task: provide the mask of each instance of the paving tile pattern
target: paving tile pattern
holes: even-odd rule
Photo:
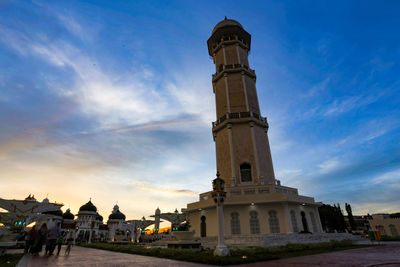
[[[61,251],[59,256],[46,256],[42,255],[36,256],[29,255],[26,260],[26,266],[31,267],[68,266],[81,267],[101,267],[105,266],[110,267],[147,266],[145,267],[160,266],[166,267],[181,266],[195,267],[198,266],[208,266],[206,265],[196,264],[192,263],[172,260],[159,258],[136,255],[93,249],[73,246],[70,255],[64,255],[64,247]]]
[[[247,264],[250,267],[284,267],[288,266],[299,267],[321,266],[338,267],[376,267],[400,267],[400,245],[396,244],[397,245],[384,245],[359,249],[355,249],[343,251],[313,255],[280,260]]]
[[[156,266],[186,266],[190,267],[203,266],[211,266],[186,262],[136,255],[108,251],[79,247],[73,247],[70,255],[64,255],[64,250],[62,250],[60,256],[35,256],[27,255],[21,266],[36,267],[59,266],[68,266],[99,267],[106,266],[114,267],[143,266],[149,267]],[[391,245],[384,245],[373,247],[313,255],[274,261],[262,262],[237,266],[245,266],[256,267],[260,266],[271,267],[284,267],[289,266],[300,267],[319,266],[340,267],[344,266],[349,267],[400,267],[400,244],[395,244]]]

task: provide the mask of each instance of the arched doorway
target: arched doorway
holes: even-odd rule
[[[305,232],[309,232],[309,230],[307,220],[305,216],[305,212],[303,210],[301,213],[303,227],[303,231]]]
[[[201,237],[206,237],[206,218],[205,216],[201,216],[201,222],[200,227]]]

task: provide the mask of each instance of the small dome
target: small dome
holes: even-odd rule
[[[70,212],[70,209],[67,209],[65,213],[63,215],[63,219],[66,219],[73,220],[75,216]]]
[[[46,211],[41,213],[44,214],[58,216],[62,217],[63,215],[62,211],[59,209],[58,210]]]
[[[227,19],[225,16],[225,19],[219,22],[214,28],[212,32],[212,35],[217,29],[230,26],[238,26],[242,28],[243,28],[241,24],[237,21],[232,19]]]
[[[86,211],[97,212],[97,208],[93,205],[91,201],[89,201],[89,202],[80,207],[79,212],[84,211]]]
[[[103,221],[103,217],[99,214],[97,212],[96,220],[100,221],[101,223]]]
[[[114,211],[113,213],[109,215],[109,219],[121,220],[125,220],[126,218],[126,216],[118,210]]]
[[[43,199],[42,203],[49,203],[49,199],[46,197],[47,198]]]

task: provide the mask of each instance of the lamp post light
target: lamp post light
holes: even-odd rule
[[[225,256],[229,254],[229,249],[225,246],[224,241],[224,220],[223,207],[223,203],[226,197],[226,193],[224,190],[224,184],[225,184],[224,180],[219,177],[220,175],[218,171],[217,170],[217,175],[216,173],[217,178],[213,180],[213,187],[212,196],[217,206],[218,229],[218,243],[215,249],[214,254],[215,255],[221,256]]]

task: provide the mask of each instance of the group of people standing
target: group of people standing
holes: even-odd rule
[[[57,256],[60,253],[62,245],[65,243],[67,244],[67,248],[64,254],[69,254],[72,245],[73,239],[71,238],[66,238],[66,232],[61,232],[61,228],[59,223],[50,228],[48,228],[46,223],[43,223],[38,230],[35,224],[27,234],[25,240],[25,253],[30,253],[34,255],[39,255],[43,248],[43,245],[45,245],[45,255],[52,256],[57,246]]]

